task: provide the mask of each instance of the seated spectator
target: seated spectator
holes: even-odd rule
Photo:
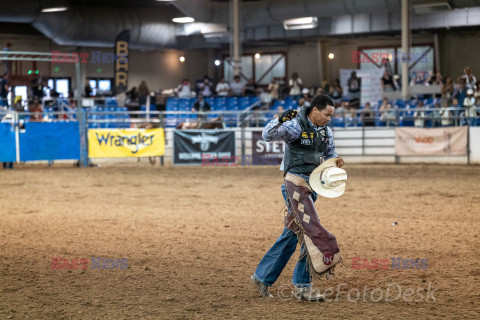
[[[88,98],[88,97],[92,97],[93,95],[93,90],[88,82],[87,83],[85,86],[84,92],[84,96]]]
[[[177,94],[179,98],[190,98],[192,95],[191,91],[190,84],[189,80],[186,78],[185,77],[176,89]]]
[[[451,124],[451,122],[450,118],[451,114],[449,110],[448,111],[448,106],[447,101],[443,101],[445,102],[442,102],[442,107],[440,111],[441,123],[442,126],[450,126]]]
[[[241,79],[239,75],[235,75],[233,79],[235,80],[231,83],[230,88],[233,96],[241,96],[245,85],[243,81],[241,81]]]
[[[285,111],[283,106],[278,106],[277,113],[274,118],[278,118],[279,116],[283,114],[284,110]]]
[[[416,106],[416,110],[414,113],[414,126],[417,127],[424,127],[425,123],[425,109],[423,103],[423,101],[419,101],[418,105]]]
[[[473,95],[474,93],[472,89],[468,89],[467,92],[467,96],[464,100],[463,107],[464,105],[465,113],[465,118],[469,120],[470,124],[470,126],[472,126],[476,125],[476,121],[477,113],[475,107],[475,99]]]
[[[303,83],[301,79],[299,77],[297,72],[293,72],[295,73],[292,73],[292,76],[288,83],[289,87],[289,95],[292,96],[299,96],[301,93],[301,91]]]
[[[433,111],[433,126],[436,127],[441,126],[442,120],[442,111],[439,103],[435,103]]]
[[[334,83],[331,87],[330,85],[329,94],[334,101],[336,103],[340,103],[341,100],[343,95],[343,90],[340,84],[340,80],[338,79],[337,78],[334,82]]]
[[[310,102],[304,99],[305,98],[300,98],[298,105],[297,111],[299,111],[301,107],[307,107],[307,108],[311,106]]]
[[[477,81],[475,76],[472,74],[472,70],[471,68],[467,66],[464,70],[464,74],[465,73],[462,78],[465,80],[466,89],[468,90],[469,89],[475,90],[477,89],[476,85]]]
[[[340,118],[344,118],[347,111],[347,102],[345,101],[341,101],[341,103],[339,107],[337,107],[334,114],[338,117]]]
[[[355,104],[359,101],[360,97],[360,95],[361,79],[357,77],[356,72],[357,71],[352,71],[351,73],[351,77],[349,78],[347,83],[348,87],[348,98],[351,104]]]
[[[198,84],[198,93],[204,96],[204,97],[208,97],[213,95],[213,85],[208,76],[206,74],[202,82]]]
[[[139,104],[142,105],[146,105],[147,98],[150,94],[150,91],[145,81],[142,81],[139,86],[138,92]]]
[[[218,96],[228,96],[230,93],[230,87],[228,83],[229,82],[226,82],[225,78],[222,78],[220,82],[217,84],[216,88],[216,92]]]
[[[325,94],[325,92],[324,88],[320,86],[321,87],[318,87],[315,91],[315,95]]]
[[[390,75],[387,70],[385,70],[382,78],[381,79],[382,86],[382,90],[387,92],[391,91],[395,91],[395,89],[392,77]]]
[[[307,102],[311,102],[310,91],[308,88],[303,88],[302,91],[302,96],[301,98],[305,100]]]
[[[371,109],[371,105],[368,101],[365,105],[365,107],[361,112],[360,116],[362,120],[363,126],[369,126],[367,127],[374,126],[375,126],[375,120],[374,113]]]
[[[32,113],[30,117],[30,121],[33,122],[38,122],[43,121],[43,114],[44,110],[42,104],[40,103],[39,102],[38,98],[33,98],[29,106],[29,112]]]
[[[394,125],[396,118],[396,114],[390,103],[386,103],[388,104],[382,104],[382,105],[379,110],[381,114],[380,116],[380,120],[386,122],[387,127],[388,125],[389,127],[392,122]]]
[[[205,101],[203,95],[199,93],[198,97],[198,101],[195,102],[192,109],[192,112],[209,112],[211,109],[210,105]],[[199,114],[198,113],[197,118],[200,123],[200,124],[208,121],[208,115],[203,114]]]
[[[253,96],[258,94],[259,92],[259,88],[254,79],[255,78],[250,78],[246,84],[244,86],[242,90],[242,95],[249,96]]]
[[[9,78],[8,74],[4,74],[1,80],[0,81],[0,108],[4,107],[6,109],[8,106],[8,100],[7,100],[10,89],[9,85],[9,81],[8,78]]]

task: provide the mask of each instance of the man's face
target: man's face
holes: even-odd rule
[[[325,109],[321,110],[320,110],[315,107],[312,110],[310,114],[311,114],[310,120],[312,121],[314,125],[321,127],[326,126],[331,119],[334,113],[334,106],[328,105]]]

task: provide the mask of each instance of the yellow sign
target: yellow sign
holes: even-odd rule
[[[161,127],[157,129],[96,129],[88,129],[88,141],[89,157],[96,158],[136,157],[142,157],[159,156],[164,155],[165,145],[164,131]]]

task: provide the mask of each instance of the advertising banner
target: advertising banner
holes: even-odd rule
[[[114,47],[114,52],[116,58],[114,68],[114,79],[113,94],[117,95],[127,90],[128,86],[128,78],[129,60],[128,62],[129,54],[129,50],[130,30],[124,30],[119,34],[115,40]]]
[[[262,139],[262,132],[252,132],[252,165],[280,165],[282,161],[284,155],[285,149],[285,143],[282,141],[274,141],[268,142]]]
[[[396,127],[395,144],[395,151],[396,155],[401,156],[426,155],[467,155],[467,144],[468,128],[466,127],[423,128],[403,127]]]
[[[202,165],[207,166],[224,165],[236,165],[235,131],[222,130],[175,130],[174,133],[173,165]]]
[[[88,143],[89,157],[94,158],[110,158],[133,157],[147,157],[160,156],[164,155],[165,149],[165,141],[163,128],[158,128],[154,129],[88,129]]]

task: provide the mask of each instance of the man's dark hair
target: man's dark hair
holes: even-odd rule
[[[316,96],[312,99],[311,104],[312,107],[315,107],[319,110],[324,110],[327,106],[327,105],[331,106],[335,106],[334,102],[330,96],[323,94],[321,94]]]

